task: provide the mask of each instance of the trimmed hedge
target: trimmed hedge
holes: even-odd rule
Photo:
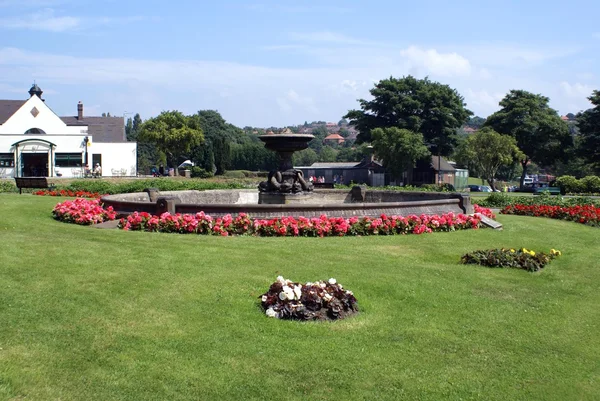
[[[600,199],[596,199],[583,196],[581,197],[565,198],[561,196],[554,196],[544,193],[538,196],[512,196],[502,193],[493,193],[484,199],[477,199],[477,203],[481,206],[491,208],[502,208],[507,206],[520,205],[545,205],[566,207],[584,205],[600,205]]]
[[[576,177],[567,175],[557,178],[556,183],[561,189],[561,193],[576,194],[600,194],[600,177],[596,176],[587,176],[578,180]]]

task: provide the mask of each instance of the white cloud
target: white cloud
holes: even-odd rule
[[[499,103],[505,94],[500,92],[493,92],[491,93],[486,90],[475,90],[468,88],[464,95],[467,106],[470,110],[477,110],[476,115],[480,113],[485,116],[490,114],[496,111],[500,108]]]
[[[0,27],[7,29],[26,29],[46,31],[57,32],[62,32],[79,28],[82,22],[80,18],[68,16],[55,16],[53,9],[46,9],[29,15],[3,18],[0,19]]]
[[[426,73],[431,73],[440,76],[468,76],[471,72],[471,65],[468,59],[456,53],[441,53],[434,49],[425,50],[415,46],[411,46],[399,53],[406,59],[411,70],[417,70],[424,69]]]
[[[571,84],[563,80],[560,85],[562,93],[568,97],[575,98],[582,98],[584,99],[590,96],[595,88],[591,86],[579,83]]]

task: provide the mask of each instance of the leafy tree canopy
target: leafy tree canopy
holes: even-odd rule
[[[503,166],[509,166],[513,164],[515,160],[521,160],[524,156],[517,146],[516,141],[513,137],[499,134],[490,128],[486,127],[479,131],[468,137],[464,143],[464,152],[460,153],[476,166],[481,178],[485,179],[494,190],[495,188],[495,179],[499,169]]]
[[[165,111],[157,116],[149,119],[142,124],[139,136],[140,140],[149,142],[155,144],[158,149],[170,157],[173,163],[177,163],[177,158],[190,152],[191,148],[198,145],[204,141],[204,136],[202,130],[199,125],[197,119],[184,115],[180,112],[176,111]]]
[[[572,141],[567,124],[561,119],[557,112],[548,106],[549,98],[522,90],[511,90],[500,102],[501,109],[487,118],[485,125],[504,135],[508,135],[516,139],[518,148],[524,153],[524,158],[520,161],[523,168],[521,179],[521,187],[527,172],[527,166],[532,161],[543,166],[551,165],[558,159],[563,158]]]
[[[362,110],[350,110],[344,117],[359,130],[358,143],[371,141],[371,131],[376,128],[386,128],[395,127],[422,134],[426,143],[440,155],[449,155],[455,145],[454,132],[465,123],[472,114],[465,106],[464,100],[455,89],[437,82],[432,82],[428,78],[418,79],[410,76],[399,79],[391,77],[378,82],[370,92],[374,100],[358,99]]]
[[[578,114],[576,118],[578,125],[581,139],[580,154],[583,158],[591,164],[596,171],[600,171],[600,91],[595,90],[589,98],[588,98],[594,107]]]
[[[372,141],[374,153],[376,157],[383,161],[385,168],[395,177],[402,177],[405,171],[415,166],[416,161],[428,157],[430,153],[423,141],[423,135],[408,130],[395,127],[387,128],[376,128],[372,130]]]

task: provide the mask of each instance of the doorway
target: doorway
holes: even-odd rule
[[[48,153],[21,153],[21,177],[48,177]]]

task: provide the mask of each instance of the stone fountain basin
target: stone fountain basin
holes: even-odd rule
[[[101,199],[105,207],[111,206],[121,218],[136,211],[159,215],[165,212],[188,214],[194,214],[201,211],[210,216],[218,217],[230,214],[246,213],[252,218],[271,218],[287,216],[298,217],[318,217],[324,214],[330,217],[378,217],[382,214],[407,216],[413,214],[441,214],[450,212],[469,214],[473,213],[468,194],[375,190],[355,187],[351,190],[343,189],[318,189],[309,194],[298,194],[294,201],[281,204],[258,204],[259,193],[254,189],[243,190],[171,191],[162,191],[158,193],[147,192],[107,195]]]

